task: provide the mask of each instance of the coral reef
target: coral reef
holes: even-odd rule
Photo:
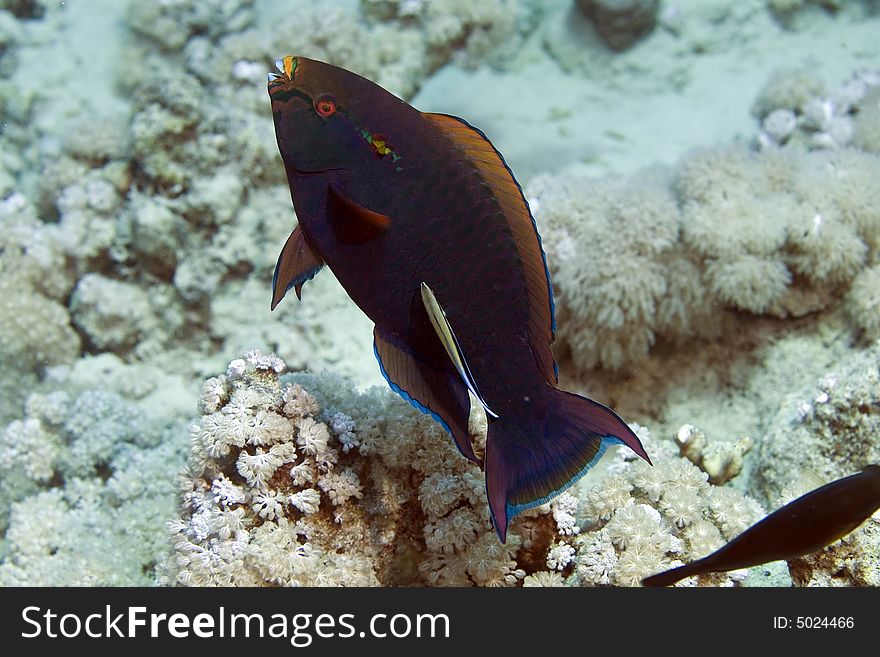
[[[707,555],[763,517],[764,512],[757,502],[732,489],[708,484],[708,475],[686,459],[675,456],[668,442],[655,440],[645,428],[636,426],[637,433],[652,457],[654,467],[630,460],[624,453],[618,452],[601,482],[589,490],[582,510],[588,524],[571,542],[576,549],[571,559],[574,566],[570,576],[571,584],[638,586],[643,577]],[[745,571],[729,572],[684,579],[679,586],[718,586],[731,585],[745,578]]]
[[[673,336],[711,335],[717,332],[717,315],[711,307],[712,298],[701,279],[697,264],[676,251],[681,219],[673,193],[659,182],[622,184],[614,181],[572,181],[549,176],[537,176],[526,188],[526,194],[541,229],[556,297],[559,331],[558,342],[568,349],[575,364],[585,370],[599,365],[616,368],[644,359],[655,340],[655,334],[667,331]]]
[[[236,32],[250,26],[254,20],[254,8],[255,0],[174,0],[170,2],[158,2],[154,3],[132,2],[128,5],[127,22],[135,31],[152,40],[168,51],[175,51],[184,46],[191,37],[197,34],[217,38],[229,32]]]
[[[174,437],[180,433],[179,423],[149,420],[136,404],[106,390],[91,389],[72,397],[64,390],[31,394],[27,401],[25,418],[8,423],[0,436],[0,523],[4,528],[9,550],[0,564],[0,585],[106,585],[145,585],[153,583],[152,567],[165,549],[161,528],[173,510],[174,478],[167,465],[181,459],[184,443]]]
[[[689,460],[708,474],[708,481],[715,485],[722,485],[737,476],[742,470],[744,457],[753,448],[753,441],[750,437],[746,436],[736,441],[708,441],[704,432],[691,425],[684,425],[676,432],[675,439],[681,455]]]
[[[157,320],[151,308],[148,295],[143,289],[133,284],[109,279],[98,274],[90,273],[83,276],[78,282],[71,299],[71,312],[74,322],[89,338],[92,344],[101,351],[119,351],[138,343],[157,328]]]
[[[681,162],[670,183],[657,174],[645,173],[635,182],[569,180],[538,176],[525,189],[542,231],[559,303],[560,340],[578,366],[620,368],[641,362],[659,337],[676,343],[695,336],[717,336],[723,317],[717,306],[772,317],[799,317],[832,307],[866,266],[876,261],[880,244],[880,188],[873,181],[880,178],[880,157],[852,148],[812,151],[786,147],[756,152],[737,145],[694,151]],[[859,324],[870,325],[870,308],[874,307],[869,285],[860,284],[851,294],[849,304]]]
[[[201,394],[201,418],[193,425],[189,468],[182,478],[183,493],[180,517],[168,525],[175,553],[162,563],[160,581],[188,585],[399,585],[421,583],[445,585],[514,585],[527,574],[525,567],[547,548],[558,526],[566,526],[566,518],[555,519],[548,506],[516,521],[506,544],[500,545],[489,520],[481,471],[458,454],[442,428],[384,390],[354,393],[348,382],[328,375],[279,378],[285,363],[276,357],[252,351],[230,364],[225,375],[207,379]]]
[[[477,3],[460,0],[429,2],[402,0],[365,0],[359,3],[350,1],[327,4],[300,1],[286,6],[286,11],[269,25],[264,20],[254,25],[252,2],[240,3],[219,0],[209,3],[182,1],[156,7],[142,7],[143,3],[133,2],[128,20],[131,27],[169,51],[183,48],[192,72],[201,77],[210,76],[212,81],[237,84],[261,80],[270,63],[282,55],[297,54],[326,61],[356,71],[404,97],[411,97],[426,77],[449,61],[474,65],[504,44],[509,48],[533,26],[537,4],[515,0],[493,0]],[[211,17],[209,33],[201,26],[212,11],[221,18]],[[296,53],[289,52],[294,41]]]
[[[837,148],[853,145],[865,151],[878,152],[880,148],[880,71],[860,71],[833,91],[827,93],[821,80],[814,72],[803,69],[782,69],[774,73],[759,93],[752,107],[752,113],[762,122],[756,145],[760,148],[770,148],[784,144],[794,144],[812,149]]]
[[[277,361],[252,354],[206,384],[170,557],[163,523],[175,513],[174,473],[186,459],[183,419],[190,417],[200,381],[224,369],[231,355],[255,348],[276,353],[292,368],[355,375],[359,384],[378,380],[370,355],[370,328],[327,272],[306,287],[307,304],[286,303],[270,315],[267,292],[277,251],[295,222],[262,82],[274,59],[292,51],[352,68],[408,99],[425,86],[428,76],[449,64],[483,70],[458,74],[484,82],[501,70],[530,95],[551,94],[551,122],[574,111],[532,77],[548,71],[584,93],[570,101],[608,109],[623,96],[638,99],[639,112],[660,112],[654,99],[709,85],[701,69],[724,70],[722,54],[748,51],[747,68],[763,67],[758,51],[775,38],[776,66],[821,59],[810,71],[789,68],[770,79],[754,104],[758,125],[729,131],[757,135],[750,143],[695,151],[672,170],[644,172],[636,179],[587,181],[566,172],[536,179],[525,188],[543,233],[557,291],[561,357],[572,361],[562,375],[645,364],[612,404],[633,407],[668,348],[701,337],[728,336],[749,323],[811,337],[775,351],[759,340],[719,341],[711,347],[747,350],[704,379],[734,388],[764,377],[787,391],[800,374],[806,382],[849,347],[846,320],[863,348],[880,335],[880,187],[880,87],[876,71],[861,71],[837,88],[824,80],[870,63],[854,36],[876,2],[682,0],[661,5],[651,37],[620,54],[603,47],[571,0],[358,0],[258,3],[251,0],[62,3],[39,0],[0,1],[0,584],[150,584],[157,561],[165,583],[598,584],[631,584],[648,568],[694,557],[727,536],[721,516],[755,510],[732,490],[699,483],[729,481],[768,502],[802,468],[833,478],[877,457],[876,345],[791,396],[773,419],[776,396],[745,388],[735,412],[708,389],[696,394],[669,372],[671,397],[702,398],[715,410],[668,409],[662,390],[642,420],[661,423],[664,435],[688,420],[702,427],[679,434],[681,449],[703,472],[674,455],[672,443],[657,443],[659,484],[619,455],[593,497],[583,486],[514,521],[507,546],[499,546],[487,520],[482,473],[461,458],[444,432],[383,389],[358,393],[343,378],[299,374],[279,378]],[[623,149],[648,162],[660,156],[622,126],[600,142],[573,140],[563,153],[525,131],[505,106],[470,99],[459,111],[492,133],[510,129],[547,172],[576,168],[618,172]],[[874,582],[859,555],[874,544],[874,524],[792,570],[797,582]],[[845,28],[851,54],[833,68],[816,35],[834,32]],[[758,361],[788,350],[789,371],[767,374]],[[744,460],[747,445],[728,441],[748,433],[758,445]],[[696,94],[681,94],[678,105],[701,101]],[[748,415],[748,430],[725,429]],[[699,584],[732,582],[726,575]]]
[[[191,585],[402,585],[406,584],[555,586],[564,583],[586,585],[636,585],[644,576],[676,562],[705,555],[761,517],[760,506],[733,490],[708,484],[708,475],[637,426],[641,438],[649,443],[655,467],[630,462],[625,452],[617,452],[603,481],[586,495],[580,514],[578,497],[567,493],[515,520],[505,546],[500,544],[489,522],[482,472],[458,454],[441,428],[382,389],[356,394],[345,381],[329,375],[278,377],[285,364],[275,357],[253,351],[231,363],[225,375],[208,379],[201,392],[201,419],[193,425],[189,466],[182,478],[181,516],[168,525],[175,552],[160,567],[161,582]],[[475,415],[471,427],[476,449],[482,451],[485,427]],[[730,583],[739,576],[719,575],[699,579],[702,585]]]
[[[750,486],[765,500],[774,500],[798,473],[810,471],[827,482],[856,472],[866,465],[880,462],[880,445],[877,440],[880,429],[880,344],[876,342],[864,351],[857,351],[839,363],[818,381],[811,382],[789,395],[774,418],[770,419],[757,451],[759,463]]]
[[[765,0],[766,6],[773,16],[780,24],[789,29],[795,29],[808,19],[816,17],[836,16],[845,12],[858,17],[866,17],[876,13],[876,2],[872,0]]]
[[[0,203],[0,221],[4,225],[0,240],[0,401],[0,423],[4,423],[17,416],[27,390],[35,385],[38,377],[46,367],[72,361],[80,353],[80,340],[71,324],[71,317],[62,301],[73,283],[65,268],[65,259],[55,234],[42,230],[33,208],[21,194],[13,193]]]

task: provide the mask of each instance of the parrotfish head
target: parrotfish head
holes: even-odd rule
[[[404,102],[374,83],[354,73],[326,63],[297,56],[288,56],[276,61],[277,72],[269,72],[268,86],[279,149],[287,168],[295,173],[311,173],[332,170],[354,169],[370,165],[378,159],[396,160],[400,157],[391,148],[392,141],[384,135],[393,131],[400,115],[410,116],[419,113]]]

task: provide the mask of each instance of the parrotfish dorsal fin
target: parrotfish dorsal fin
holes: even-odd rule
[[[423,113],[425,117],[435,123],[461,150],[467,159],[476,166],[493,192],[507,220],[523,265],[527,283],[529,302],[529,326],[530,342],[536,362],[550,384],[557,383],[556,365],[550,348],[555,336],[554,303],[548,270],[537,228],[521,189],[501,156],[484,134],[460,118],[443,114]]]
[[[488,415],[493,418],[498,418],[497,414],[493,412],[480,394],[469,368],[461,348],[446,315],[429,286],[425,282],[421,282],[421,297],[430,320],[444,348],[452,363],[468,390],[478,399]]]
[[[473,450],[468,430],[470,404],[467,389],[451,370],[447,372],[439,371],[409,351],[408,346],[393,335],[377,326],[374,329],[374,351],[382,372],[392,389],[412,405],[441,423],[452,436],[461,454],[475,463],[481,464]]]
[[[344,244],[361,244],[374,238],[385,232],[392,222],[388,216],[374,212],[356,203],[348,197],[338,184],[330,184],[328,188],[327,217],[336,238]]]
[[[297,298],[301,300],[301,290],[304,283],[314,277],[324,265],[323,259],[313,251],[307,242],[301,229],[298,225],[291,233],[280,254],[274,271],[272,288],[273,294],[271,305],[273,311],[291,287],[295,288]]]

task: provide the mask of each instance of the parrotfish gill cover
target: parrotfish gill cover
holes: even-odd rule
[[[552,290],[540,238],[522,191],[501,156],[481,132],[457,117],[420,112],[370,81],[344,69],[301,57],[287,57],[277,62],[268,84],[277,138],[299,221],[280,254],[273,282],[273,309],[292,286],[300,298],[302,286],[327,264],[352,299],[374,323],[374,350],[382,372],[394,391],[440,423],[450,433],[461,454],[484,468],[491,518],[503,543],[510,519],[522,511],[546,502],[567,488],[597,462],[609,444],[622,443],[650,462],[638,438],[612,410],[592,400],[557,389],[557,367],[550,348],[555,334]],[[469,391],[483,404],[489,420],[485,456],[477,458],[468,435]]]

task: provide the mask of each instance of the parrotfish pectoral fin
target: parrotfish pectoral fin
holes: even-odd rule
[[[492,519],[500,540],[504,543],[509,522],[518,513],[545,503],[568,488],[597,463],[609,445],[625,444],[650,463],[648,456],[636,435],[613,411],[595,401],[547,386],[543,400],[533,400],[530,414],[513,417],[506,416],[489,424],[485,462],[487,495]]]
[[[333,183],[328,186],[327,219],[337,239],[343,244],[361,244],[377,237],[385,232],[391,224],[391,220],[388,216],[374,212],[358,204],[349,198],[338,184]]]
[[[478,399],[488,415],[493,418],[498,418],[497,414],[492,411],[479,392],[461,349],[446,315],[429,286],[425,282],[421,282],[421,295],[424,306],[434,329],[452,363],[468,390]]]
[[[298,225],[291,233],[280,254],[274,271],[272,287],[273,291],[271,306],[272,311],[277,306],[291,287],[295,288],[297,298],[301,300],[301,293],[302,285],[307,281],[312,279],[324,265],[323,259],[314,252],[307,242],[301,229]]]
[[[451,370],[447,372],[439,371],[409,351],[407,345],[393,335],[377,326],[374,330],[374,351],[382,372],[392,389],[412,405],[437,420],[452,436],[461,454],[475,463],[481,464],[473,450],[468,430],[470,403],[467,390]]]

